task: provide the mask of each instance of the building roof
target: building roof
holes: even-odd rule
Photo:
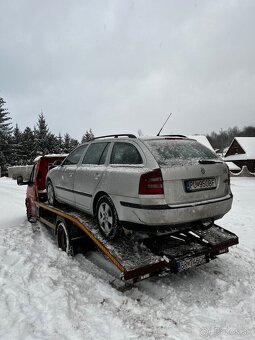
[[[198,142],[202,144],[208,148],[212,151],[215,152],[215,151],[209,141],[206,136],[202,135],[185,135],[189,138],[197,140]]]
[[[230,149],[234,141],[236,141],[241,147],[244,151],[245,152],[244,154],[240,154],[230,155],[224,158],[225,161],[245,160],[255,159],[255,137],[235,137],[231,144],[229,148]]]

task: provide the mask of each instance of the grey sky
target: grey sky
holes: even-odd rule
[[[103,0],[99,1],[91,0],[46,0],[42,1],[30,0],[0,0],[0,95],[4,98],[13,119],[13,124],[18,124],[22,130],[27,126],[33,127],[38,118],[38,114],[43,111],[51,131],[57,134],[68,132],[74,137],[80,139],[85,130],[91,128],[96,135],[127,132],[136,134],[139,128],[146,135],[156,134],[169,113],[174,112],[163,132],[167,133],[202,134],[235,126],[255,125],[255,0],[221,0],[217,1],[167,0]]]

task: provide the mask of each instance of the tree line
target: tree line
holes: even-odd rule
[[[237,127],[230,128],[227,130],[223,130],[221,129],[218,133],[214,132],[213,132],[209,135],[207,135],[207,137],[212,146],[215,150],[218,150],[223,153],[224,149],[228,148],[235,137],[255,137],[255,127],[251,126],[247,126],[242,129],[240,129]]]
[[[73,138],[66,132],[62,137],[61,133],[57,136],[50,132],[43,113],[39,114],[37,123],[33,129],[26,127],[22,132],[17,125],[13,128],[9,111],[5,106],[6,103],[2,97],[0,97],[0,166],[3,171],[8,165],[17,165],[32,164],[36,156],[47,154],[67,154],[79,144],[79,140]],[[228,147],[234,138],[239,136],[254,137],[255,135],[255,127],[249,126],[242,129],[235,127],[224,131],[221,129],[218,133],[214,132],[206,136],[215,150],[217,149],[221,152]],[[90,128],[84,134],[81,141],[83,143],[93,138],[94,134]]]
[[[7,166],[18,165],[32,164],[34,159],[39,155],[52,154],[66,154],[79,145],[79,141],[73,138],[66,132],[62,137],[61,133],[57,136],[50,132],[43,113],[39,114],[37,123],[33,129],[26,127],[22,132],[17,125],[13,128],[9,111],[5,106],[6,103],[2,97],[0,97],[0,165],[3,174],[6,170]],[[93,138],[94,134],[90,128],[84,134],[81,141],[83,143]]]

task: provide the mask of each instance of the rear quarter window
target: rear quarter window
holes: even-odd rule
[[[136,165],[144,163],[143,162],[142,158],[136,147],[132,144],[130,143],[126,143],[118,142],[114,144],[110,160],[110,164]]]
[[[201,159],[218,159],[217,155],[203,145],[193,140],[152,140],[148,141],[144,141],[145,144],[149,149],[156,160],[160,166],[180,166],[191,165],[197,163]]]

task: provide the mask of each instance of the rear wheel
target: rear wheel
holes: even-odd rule
[[[58,224],[57,229],[57,242],[58,248],[64,251],[69,255],[73,255],[73,249],[71,244],[71,240],[69,232],[65,222],[63,221],[62,221]]]
[[[119,223],[119,222],[116,210],[112,201],[109,197],[105,195],[100,198],[97,203],[96,210],[98,226],[100,231],[103,235],[106,238],[110,240],[116,239],[121,234],[122,228]]]
[[[50,205],[55,206],[57,202],[56,200],[54,188],[52,182],[49,180],[47,183],[47,195],[48,201]]]

